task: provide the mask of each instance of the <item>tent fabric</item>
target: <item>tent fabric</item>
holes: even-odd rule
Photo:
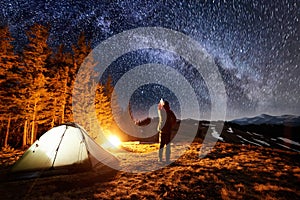
[[[87,133],[82,127],[74,123],[69,123],[58,126],[51,129],[42,135],[24,154],[14,165],[11,170],[11,172],[36,171],[56,169],[63,168],[67,169],[82,168],[89,169],[106,165],[116,168],[119,163],[118,159],[98,145]]]

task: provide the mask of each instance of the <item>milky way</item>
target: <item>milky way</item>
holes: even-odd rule
[[[0,3],[0,24],[9,26],[12,34],[16,39],[16,45],[20,47],[26,42],[24,31],[35,22],[44,24],[50,22],[51,28],[49,44],[54,47],[61,43],[69,45],[75,42],[80,32],[84,31],[95,47],[104,40],[123,31],[139,27],[149,27],[158,26],[181,32],[196,40],[214,59],[223,78],[228,98],[227,109],[227,119],[264,113],[277,115],[286,114],[300,114],[300,69],[299,65],[300,61],[300,2],[295,0],[270,0],[245,1],[241,0],[231,1],[224,0],[218,1],[198,1],[201,3],[190,3],[195,1],[107,1],[76,1],[66,0],[58,1],[8,0]],[[187,63],[179,56],[168,52],[150,49],[133,52],[118,59],[110,68],[115,82],[128,70],[138,65],[150,62],[168,65],[176,69],[190,81],[198,95],[199,106],[206,112],[210,106],[210,97],[202,77],[193,71],[193,66]],[[148,87],[143,86],[132,95],[135,109],[145,112],[140,108],[149,108],[165,91],[165,96],[177,110],[176,99],[172,102],[173,94],[162,87],[153,84]]]

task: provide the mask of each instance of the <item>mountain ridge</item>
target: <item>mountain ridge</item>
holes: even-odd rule
[[[254,117],[247,117],[236,119],[230,121],[228,122],[234,123],[240,125],[260,125],[264,124],[275,125],[296,126],[300,126],[300,116],[286,114],[282,115],[276,116],[266,114],[262,114]]]

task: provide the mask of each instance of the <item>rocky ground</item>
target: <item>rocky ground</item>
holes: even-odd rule
[[[6,181],[4,175],[12,164],[16,161],[23,152],[19,150],[3,149],[0,154],[0,168],[2,175],[0,186],[1,199],[300,199],[300,154],[296,152],[287,151],[248,145],[238,145],[218,142],[211,153],[204,158],[199,159],[199,152],[201,144],[193,143],[180,158],[169,165],[158,170],[144,173],[131,173],[114,170],[107,168],[100,172],[88,172],[76,174],[55,176],[15,181]],[[143,153],[157,149],[158,145],[148,144],[131,144],[124,147],[127,151]],[[136,162],[135,157],[121,158],[121,163]],[[158,161],[152,160],[153,165]]]

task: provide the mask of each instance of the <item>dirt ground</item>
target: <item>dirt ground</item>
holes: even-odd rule
[[[201,144],[192,144],[180,158],[169,165],[158,170],[144,173],[131,173],[104,168],[101,172],[96,172],[92,171],[83,173],[47,177],[15,181],[8,181],[3,179],[4,175],[15,161],[22,155],[23,151],[1,151],[0,156],[0,168],[2,175],[2,179],[0,183],[0,199],[300,199],[300,153],[260,147],[236,145],[218,142],[211,153],[204,158],[199,159],[199,152]],[[124,147],[128,151],[144,153],[142,152],[158,149],[157,145],[149,144],[131,144]],[[136,162],[133,157],[121,159],[121,163],[132,162]],[[156,161],[150,161],[155,164]]]

